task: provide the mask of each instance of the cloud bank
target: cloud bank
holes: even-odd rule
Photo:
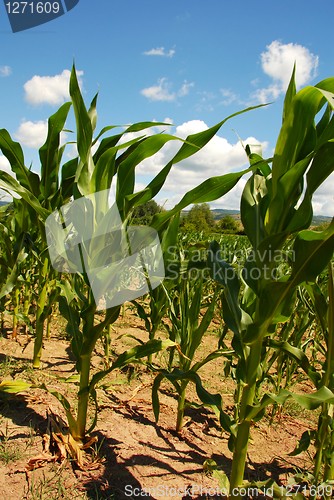
[[[24,84],[25,96],[25,100],[30,104],[37,106],[43,104],[49,104],[54,106],[63,104],[63,102],[70,99],[69,88],[70,70],[65,69],[60,75],[50,76],[40,76],[36,75],[32,77],[33,78]],[[77,71],[77,75],[80,87],[82,85],[82,81],[80,77],[83,75],[83,71]]]
[[[309,49],[300,45],[291,43],[287,44],[283,44],[277,40],[267,46],[267,50],[261,54],[261,66],[265,74],[272,78],[273,82],[266,88],[258,89],[252,94],[259,102],[263,103],[267,102],[271,99],[276,99],[282,93],[286,91],[292,74],[294,63],[296,63],[296,74],[295,76],[297,89],[306,84],[316,76],[319,57],[312,54]]]

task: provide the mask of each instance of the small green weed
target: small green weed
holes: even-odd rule
[[[19,448],[13,443],[9,442],[12,433],[8,433],[8,421],[6,424],[6,432],[0,431],[0,461],[6,464],[20,460],[23,456],[23,451]]]
[[[57,469],[50,478],[44,472],[42,478],[35,482],[34,478],[31,479],[27,493],[23,498],[30,500],[87,500],[86,494],[78,490],[73,486],[66,485],[66,477],[64,477],[58,469]]]

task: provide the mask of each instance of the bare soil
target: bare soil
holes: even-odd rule
[[[95,469],[84,471],[79,469],[74,462],[51,463],[30,472],[25,471],[28,459],[42,452],[42,439],[47,427],[47,412],[51,411],[66,419],[62,406],[52,395],[40,389],[32,389],[18,396],[0,396],[0,498],[13,500],[100,499],[132,499],[145,497],[153,499],[208,498],[222,498],[213,494],[219,485],[218,479],[203,470],[204,461],[213,459],[224,474],[230,475],[232,455],[228,448],[228,435],[222,431],[214,413],[205,408],[187,410],[183,429],[179,435],[175,432],[177,401],[173,387],[167,383],[162,384],[160,395],[160,419],[156,425],[151,404],[151,389],[154,376],[143,366],[137,365],[113,372],[103,383],[104,387],[97,390],[99,408],[97,425],[91,435],[99,437],[94,451],[100,456],[100,463]],[[269,427],[269,416],[252,426],[245,478],[251,481],[272,478],[280,484],[285,484],[289,476],[301,469],[306,471],[311,465],[309,456],[305,454],[293,458],[288,456],[305,430],[316,427],[316,415],[289,404]],[[75,373],[75,364],[60,316],[55,316],[52,323],[51,338],[45,339],[42,357],[42,370],[31,370],[33,339],[20,332],[15,342],[11,337],[10,317],[6,318],[5,328],[0,339],[0,380],[24,379],[39,384],[43,382],[49,387],[63,393],[74,402],[76,386],[58,381],[57,376],[67,377]],[[114,356],[137,344],[130,336],[118,337],[128,333],[144,341],[149,339],[143,323],[132,310],[127,309],[124,317],[120,317],[113,326],[111,349]],[[213,393],[218,392],[222,395],[226,412],[233,412],[233,382],[224,378],[223,358],[212,361],[202,368],[200,374],[204,387]],[[201,358],[218,347],[217,323],[213,322],[198,351]],[[92,359],[92,372],[104,369],[104,346],[99,341]],[[199,402],[193,386],[189,384],[186,399]],[[311,387],[299,384],[297,391],[311,392]],[[167,333],[160,331],[157,335],[164,339]],[[159,361],[162,365],[165,359],[160,353]],[[191,494],[186,495],[186,489],[192,487]]]

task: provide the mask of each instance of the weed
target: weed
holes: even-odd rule
[[[73,485],[69,485],[65,482],[67,478],[61,474],[62,470],[57,469],[50,478],[43,472],[43,477],[36,482],[33,477],[29,485],[27,494],[23,498],[30,500],[86,500],[87,498],[85,494],[77,489]]]
[[[0,461],[6,464],[17,461],[21,459],[23,454],[21,449],[14,444],[9,442],[12,433],[8,433],[8,421],[6,424],[6,430],[4,434],[3,431],[0,431]]]

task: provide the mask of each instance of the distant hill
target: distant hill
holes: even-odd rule
[[[239,210],[221,209],[214,209],[212,210],[211,210],[214,215],[215,220],[219,220],[226,216],[227,215],[234,216],[234,218],[240,218],[240,212]]]
[[[240,211],[238,210],[222,209],[212,209],[211,212],[213,213],[215,221],[217,222],[221,219],[227,215],[229,215],[233,218],[238,221],[240,221]],[[326,216],[314,215],[312,221],[311,226],[317,226],[323,223],[330,223],[332,218],[328,216]],[[181,215],[185,216],[187,215],[189,211],[187,210],[182,210]]]
[[[214,209],[210,211],[213,213],[215,221],[219,221],[219,220],[227,215],[233,216],[235,218],[240,218],[240,212],[239,210],[221,209]],[[181,215],[186,215],[190,212],[187,210],[182,210],[181,213]]]
[[[315,226],[317,226],[323,223],[330,223],[332,219],[331,217],[325,216],[313,216],[312,224],[310,225]]]
[[[1,201],[0,199],[0,206],[6,205],[10,203],[11,202]]]

